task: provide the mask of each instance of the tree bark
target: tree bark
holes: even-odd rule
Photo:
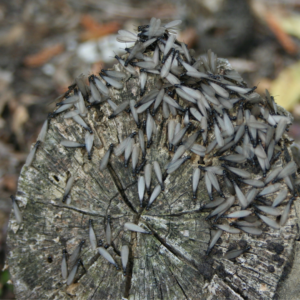
[[[9,250],[7,259],[17,299],[84,299],[193,299],[270,299],[275,295],[277,287],[283,276],[285,268],[292,261],[297,231],[297,205],[293,205],[287,224],[278,231],[263,225],[264,231],[261,236],[253,236],[243,233],[234,235],[224,232],[209,256],[205,254],[211,238],[211,224],[205,220],[209,212],[199,210],[201,203],[209,201],[204,181],[200,180],[196,201],[192,197],[191,180],[193,169],[197,167],[199,158],[196,154],[165,180],[165,188],[148,211],[140,206],[137,190],[137,178],[132,176],[131,164],[125,169],[122,157],[111,156],[108,168],[100,173],[98,164],[111,143],[116,145],[138,129],[131,116],[125,112],[113,119],[107,119],[111,112],[110,106],[106,103],[98,107],[90,109],[85,121],[92,129],[95,135],[92,157],[90,161],[84,148],[65,148],[59,143],[63,139],[73,140],[84,143],[85,130],[71,119],[64,119],[62,114],[51,120],[45,141],[37,150],[34,161],[30,167],[24,166],[19,177],[17,199],[24,219],[20,226],[11,216],[7,241]],[[121,268],[120,252],[122,245],[130,245],[130,258],[126,277],[89,246],[89,219],[93,219],[97,240],[106,241],[105,232],[108,214],[111,216],[113,243],[107,250]],[[170,160],[171,156],[167,146],[167,120],[163,119],[160,109],[154,117],[158,131],[146,156],[147,162],[158,161],[162,169]],[[79,267],[74,283],[67,287],[61,275],[62,250],[66,248],[70,255],[82,239],[86,241],[80,254],[85,268]],[[121,92],[111,88],[111,98],[117,103],[127,100],[139,98],[139,81],[131,77]],[[235,245],[242,247],[250,244],[251,250],[232,261],[223,258],[223,253]],[[68,205],[61,203],[67,179],[71,172],[76,178],[70,194],[73,201]],[[124,222],[133,222],[151,231],[152,235],[131,232],[123,229]],[[220,164],[217,158],[207,155],[204,160],[205,165],[215,165]],[[146,84],[149,91],[157,84],[153,75]],[[287,150],[277,162],[278,166],[282,164],[291,151]],[[152,190],[158,182],[152,171]],[[228,67],[227,62],[219,60],[220,67]],[[177,115],[176,119],[181,122],[182,116]],[[53,259],[52,263],[48,261],[49,254]],[[139,165],[142,160],[140,154]]]

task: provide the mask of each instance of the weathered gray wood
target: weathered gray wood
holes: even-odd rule
[[[297,233],[297,219],[294,205],[287,223],[279,232],[265,226],[262,236],[251,236],[245,233],[234,235],[223,232],[220,240],[209,256],[204,255],[210,240],[210,225],[205,219],[209,212],[199,212],[200,202],[209,201],[203,180],[200,181],[196,202],[192,199],[191,176],[199,158],[195,155],[175,172],[168,176],[165,182],[165,189],[155,201],[149,211],[140,208],[136,180],[132,175],[131,168],[124,168],[123,157],[111,156],[109,167],[100,173],[98,164],[111,143],[117,144],[137,129],[133,120],[125,111],[118,118],[107,120],[112,111],[106,102],[98,108],[91,108],[85,120],[94,131],[95,137],[92,160],[88,160],[86,150],[66,148],[59,144],[61,139],[75,140],[84,143],[85,130],[70,119],[64,119],[62,114],[51,120],[45,143],[38,148],[33,164],[29,167],[24,166],[19,179],[17,197],[25,221],[19,226],[12,215],[9,226],[8,243],[8,261],[17,299],[72,299],[119,299],[123,297],[134,299],[271,299],[275,293],[287,262],[292,255]],[[88,220],[93,219],[97,240],[105,240],[106,219],[110,214],[114,246],[107,249],[121,268],[120,250],[123,244],[130,245],[130,258],[128,276],[124,277],[122,271],[118,271],[95,251],[91,250],[88,237]],[[171,158],[167,148],[167,120],[163,119],[160,110],[155,117],[158,130],[151,147],[147,151],[147,162],[157,160],[162,168]],[[65,247],[70,255],[82,239],[86,241],[81,253],[82,260],[87,271],[80,267],[74,284],[67,286],[62,279],[60,269],[62,257],[62,251]],[[117,104],[126,99],[139,99],[138,79],[130,78],[122,92],[112,91],[112,97]],[[233,261],[224,259],[223,255],[232,244],[247,245],[251,245],[251,250]],[[69,171],[77,177],[71,191],[72,201],[70,205],[62,204],[62,199]],[[148,235],[125,231],[123,226],[124,222],[132,222],[150,229],[154,234]],[[208,156],[204,159],[206,165],[219,164],[216,158]],[[153,76],[147,84],[148,91],[156,84]],[[152,176],[152,190],[158,182],[153,171]],[[53,255],[53,262],[49,263],[46,258]],[[282,157],[276,164],[283,164]]]

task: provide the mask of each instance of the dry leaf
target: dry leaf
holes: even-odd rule
[[[15,134],[20,145],[21,145],[24,143],[23,124],[28,121],[29,117],[28,111],[27,111],[26,107],[22,105],[18,105],[15,111],[14,111],[12,123],[12,129]]]
[[[57,44],[46,48],[42,50],[38,53],[25,57],[24,62],[25,65],[29,67],[36,67],[44,65],[47,62],[53,57],[57,55],[63,51],[64,50],[64,46],[61,44]]]
[[[12,193],[14,193],[17,189],[17,182],[18,178],[17,174],[7,174],[2,177],[2,184],[4,189]]]
[[[300,96],[300,62],[290,66],[282,71],[277,78],[272,82],[270,90],[272,95],[274,96],[277,103],[278,104],[283,107],[287,110],[292,110],[295,104],[299,102]]]
[[[0,41],[0,45],[3,46],[10,46],[19,41],[25,34],[25,28],[23,24],[16,24],[8,30],[7,31],[6,33],[2,34]]]
[[[83,15],[81,18],[81,23],[83,27],[85,27],[86,31],[81,34],[81,40],[89,40],[98,38],[110,34],[115,33],[119,30],[120,26],[121,25],[117,22],[111,22],[103,24],[100,24],[93,19],[90,15]]]
[[[272,80],[271,80],[268,78],[259,78],[257,81],[257,89],[254,91],[260,94],[265,94],[265,91],[266,89],[269,90],[271,89]]]
[[[296,45],[289,35],[285,32],[277,18],[276,19],[275,15],[270,12],[266,12],[265,18],[267,22],[269,27],[273,32],[284,49],[290,54],[295,54],[299,51],[298,50]]]
[[[185,29],[184,31],[179,34],[178,40],[182,42],[183,42],[188,45],[188,48],[190,48],[194,46],[198,38],[197,35],[197,33],[195,29],[190,27],[190,28]]]
[[[291,35],[296,36],[294,37],[300,38],[300,16],[298,15],[294,15],[288,17],[279,19],[279,21],[282,27],[285,31]]]

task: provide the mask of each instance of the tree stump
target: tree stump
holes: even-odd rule
[[[191,184],[193,169],[197,168],[199,157],[195,154],[176,171],[165,178],[165,188],[148,211],[140,206],[137,188],[137,177],[132,176],[131,165],[125,169],[122,157],[111,156],[108,168],[100,173],[99,163],[112,142],[115,146],[138,129],[131,116],[125,112],[110,121],[111,107],[106,103],[89,110],[85,121],[94,131],[94,145],[91,161],[84,148],[66,148],[60,144],[61,139],[73,140],[84,143],[85,130],[71,119],[64,119],[64,113],[58,115],[50,121],[45,142],[38,147],[32,166],[23,166],[18,184],[17,198],[23,217],[21,225],[16,223],[14,216],[10,219],[7,243],[9,251],[7,259],[17,299],[123,299],[228,299],[271,299],[274,295],[285,268],[292,257],[297,231],[296,205],[292,206],[287,224],[277,231],[263,224],[263,235],[253,236],[245,233],[231,234],[225,232],[209,255],[205,255],[212,235],[211,223],[205,220],[209,212],[199,210],[202,204],[209,201],[203,177],[198,185],[197,200],[193,199]],[[121,268],[120,252],[122,245],[128,245],[130,249],[127,277],[89,246],[89,219],[93,220],[97,240],[106,241],[105,232],[108,214],[111,218],[112,244],[107,250]],[[147,151],[146,162],[158,161],[162,169],[169,161],[172,156],[168,149],[167,126],[169,119],[164,119],[160,108],[155,117],[157,132],[153,139],[153,143]],[[84,265],[79,267],[73,284],[67,286],[61,275],[62,250],[66,248],[70,255],[82,240],[86,240],[80,255]],[[139,79],[129,78],[122,90],[110,89],[111,97],[117,104],[130,99],[139,100]],[[232,261],[223,258],[223,254],[230,248],[243,248],[248,245],[252,247],[249,251]],[[75,182],[70,193],[72,201],[69,205],[62,202],[66,182],[70,174],[75,175]],[[132,222],[152,232],[151,235],[124,230],[124,222]],[[205,156],[203,166],[220,165],[218,158],[210,154]],[[283,156],[275,163],[279,166],[291,159],[290,151],[286,147]],[[146,89],[150,92],[157,84],[155,76],[149,76]],[[225,60],[218,60],[220,72],[230,67]],[[151,192],[158,182],[153,171]],[[176,115],[177,121],[182,122],[184,115]],[[145,112],[141,121],[147,117]],[[262,178],[260,174],[253,178]],[[224,190],[226,197],[230,194]],[[140,154],[139,165],[142,160]]]

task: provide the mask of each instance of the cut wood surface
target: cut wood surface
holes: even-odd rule
[[[9,226],[8,239],[8,263],[17,299],[123,299],[228,299],[273,299],[285,269],[292,259],[297,235],[297,204],[292,206],[287,223],[278,230],[262,224],[263,234],[259,236],[250,235],[246,233],[230,234],[224,231],[216,246],[206,255],[213,232],[210,221],[205,221],[210,211],[199,211],[201,205],[210,201],[202,175],[197,192],[197,199],[193,199],[192,186],[193,169],[198,167],[199,156],[191,154],[192,158],[164,180],[164,189],[148,211],[145,204],[141,209],[137,187],[138,176],[132,177],[131,160],[128,168],[124,168],[124,158],[111,155],[107,170],[99,172],[99,163],[112,143],[116,145],[138,129],[131,115],[124,112],[112,120],[107,117],[113,112],[106,102],[100,106],[89,109],[85,121],[94,132],[94,144],[90,161],[85,148],[65,148],[59,141],[66,139],[84,143],[85,130],[71,119],[64,119],[64,113],[58,115],[50,121],[45,142],[38,147],[32,165],[23,167],[19,180],[16,198],[23,216],[23,222],[19,225],[12,214]],[[160,108],[154,117],[158,132],[153,137],[153,143],[147,151],[147,163],[158,162],[162,171],[173,155],[168,150],[167,123],[173,118],[164,119]],[[73,284],[67,286],[61,275],[62,252],[65,248],[70,256],[81,240],[85,241],[80,255],[84,268],[80,265]],[[106,244],[105,231],[109,215],[111,219],[112,243],[107,250],[119,266],[119,270],[91,247],[89,239],[89,220],[93,219],[93,226],[97,239]],[[118,104],[126,100],[139,99],[139,80],[131,77],[120,91],[110,88],[110,96]],[[129,262],[127,268],[127,276],[123,275],[120,252],[123,245],[129,245]],[[71,174],[76,177],[70,193],[71,203],[66,205],[62,201],[67,180]],[[250,250],[233,260],[227,260],[222,256],[230,249],[244,248],[250,246]],[[127,222],[135,223],[153,234],[144,234],[125,230],[123,224]],[[206,154],[202,166],[220,165],[219,159]],[[285,148],[284,153],[275,164],[282,167],[291,157],[289,149]],[[150,75],[147,82],[147,90],[151,91],[156,84],[155,77]],[[159,182],[152,171],[151,192]],[[219,69],[230,68],[225,60],[219,60]],[[242,166],[253,174],[252,166],[247,163]],[[182,122],[184,115],[177,115],[176,120]],[[145,192],[144,203],[148,201],[149,197]],[[231,194],[223,190],[227,198]],[[69,274],[73,267],[68,265]],[[140,153],[139,164],[143,161]],[[145,112],[141,121],[146,119]],[[261,178],[261,173],[254,178]],[[282,188],[286,185],[281,180]]]

